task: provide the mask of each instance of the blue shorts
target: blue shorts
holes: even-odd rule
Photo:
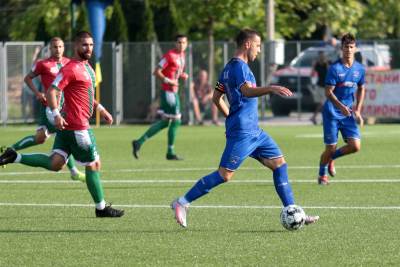
[[[262,158],[270,159],[279,158],[283,156],[278,146],[272,138],[268,134],[261,130],[260,133],[256,135],[244,135],[232,137],[227,137],[226,145],[220,161],[220,166],[232,171],[237,169],[245,159],[249,156],[258,160]]]
[[[346,117],[342,119],[333,118],[328,112],[323,112],[323,120],[324,142],[326,145],[330,145],[337,144],[338,140],[338,136],[339,130],[343,138],[346,143],[348,139],[361,139],[361,135],[354,116]]]

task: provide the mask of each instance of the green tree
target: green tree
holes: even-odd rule
[[[396,39],[400,38],[400,2],[397,0],[367,0],[364,6],[364,10],[363,15],[357,24],[358,34],[359,37],[367,39],[373,39],[377,38],[381,39],[388,38],[392,39]]]
[[[128,28],[129,41],[150,41],[155,40],[156,36],[154,28],[154,23],[153,19],[154,17],[153,12],[150,6],[150,0],[145,0],[141,1],[122,1],[121,4],[125,17]]]
[[[212,83],[214,79],[214,72],[213,68],[214,64],[214,52],[215,54],[214,42],[215,36],[228,38],[232,38],[234,32],[243,27],[252,27],[256,26],[257,14],[259,15],[259,19],[263,20],[262,12],[259,12],[263,2],[260,0],[194,0],[190,1],[180,0],[174,0],[177,16],[183,21],[178,21],[178,25],[183,28],[184,31],[189,33],[194,32],[199,32],[202,34],[195,36],[202,39],[205,37],[208,41],[208,61],[209,79]]]
[[[290,0],[276,0],[276,27],[278,36],[285,38],[294,38],[299,39],[310,38],[314,32],[321,28],[327,27],[332,30],[333,33],[338,34],[345,32],[356,32],[356,24],[363,15],[363,6],[359,0],[304,0],[300,1]]]
[[[75,36],[76,33],[80,31],[90,31],[90,27],[89,23],[87,10],[85,6],[86,5],[81,4],[83,5],[79,5],[75,11],[76,23],[75,28],[71,30],[73,31],[71,34],[71,40],[72,42],[72,37]]]
[[[26,4],[26,9],[22,12],[19,13],[14,16],[11,22],[10,33],[11,40],[18,40],[33,41],[36,37],[36,32],[31,30],[37,28],[41,20],[43,20],[43,24],[46,30],[45,31],[51,36],[59,36],[64,39],[68,38],[70,33],[70,23],[69,6],[70,0],[40,0],[35,2],[35,4]],[[20,2],[19,0],[14,2]]]
[[[108,21],[104,38],[105,41],[125,42],[129,40],[128,36],[128,32],[127,25],[123,11],[119,0],[114,0],[113,10],[112,15],[110,20]]]

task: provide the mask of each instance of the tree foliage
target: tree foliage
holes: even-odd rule
[[[13,18],[11,25],[10,35],[13,40],[20,40],[31,41],[36,39],[36,30],[40,22],[45,27],[45,31],[48,35],[55,36],[59,36],[65,39],[69,37],[70,31],[69,0],[38,0],[36,4],[27,5],[25,11],[20,13]]]
[[[112,15],[110,19],[107,24],[106,30],[104,38],[105,41],[110,41],[123,42],[128,41],[128,30],[127,25],[123,11],[119,0],[115,0],[114,3],[113,8]]]
[[[335,34],[339,35],[344,32],[357,32],[356,25],[362,16],[363,8],[361,1],[355,0],[304,0],[300,1],[292,0],[276,0],[276,29],[278,36],[288,39],[294,38],[299,39],[307,39],[311,37],[313,33],[319,29],[326,27],[330,29]]]
[[[133,41],[160,40],[172,40],[174,33],[183,32],[189,34],[192,40],[203,40],[212,37],[217,40],[223,40],[232,39],[238,29],[245,27],[253,28],[259,31],[264,35],[265,29],[265,5],[268,0],[142,0],[138,1],[121,1],[122,8],[128,28],[129,40]],[[322,29],[327,28],[331,30],[333,34],[340,35],[344,32],[354,32],[358,38],[379,39],[400,37],[400,0],[275,0],[276,37],[288,39],[313,39],[320,38]],[[0,35],[3,40],[8,39],[7,34],[11,40],[33,40],[56,35],[68,40],[71,34],[69,7],[70,0],[2,0],[0,24],[1,28]],[[123,25],[122,17],[115,14],[117,20]],[[81,27],[85,27],[85,18],[81,17]],[[120,29],[114,27],[115,32]],[[124,36],[122,32],[118,35]]]
[[[400,38],[400,1],[396,0],[367,0],[364,6],[363,15],[358,22],[357,26],[358,32],[360,37],[366,39],[375,39],[377,38],[382,39],[386,38],[391,39]]]

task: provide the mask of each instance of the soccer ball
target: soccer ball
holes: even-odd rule
[[[306,217],[306,215],[304,211],[300,206],[294,205],[290,205],[283,208],[280,215],[280,220],[283,227],[290,231],[299,229],[304,225]]]

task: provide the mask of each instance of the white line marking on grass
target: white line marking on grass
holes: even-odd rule
[[[162,172],[178,172],[201,171],[209,171],[216,170],[216,167],[211,167],[207,168],[158,168],[132,169],[102,170],[103,173],[139,173]],[[400,168],[400,165],[350,165],[346,166],[345,164],[341,166],[336,166],[337,169],[371,169],[394,168]],[[55,173],[50,171],[25,171],[13,172],[1,171],[0,176],[13,175],[33,175]],[[239,171],[264,171],[267,169],[263,167],[241,167]],[[318,166],[290,166],[289,169],[318,169]],[[67,171],[61,171],[57,173],[70,173]]]
[[[194,183],[198,180],[185,180],[151,179],[120,180],[104,180],[103,178],[102,183],[109,184],[169,184],[190,183]],[[83,184],[79,181],[65,180],[0,180],[0,184]],[[400,183],[400,178],[394,178],[392,179],[351,179],[331,180],[330,183],[394,183]],[[234,180],[229,182],[228,184],[236,183],[241,184],[261,184],[265,183],[268,184],[272,184],[274,180],[257,180]],[[290,180],[291,183],[316,183],[316,179],[306,179],[302,180],[300,179],[298,180]]]
[[[353,210],[400,210],[400,206],[303,206],[303,208],[310,209],[330,209]],[[208,209],[281,209],[281,206],[272,206],[250,205],[192,205],[191,208]],[[0,206],[11,206],[18,207],[16,206],[25,207],[94,207],[94,204],[73,204],[51,203],[0,203]],[[170,205],[140,204],[122,204],[120,205],[115,205],[113,206],[124,208],[170,208]]]

